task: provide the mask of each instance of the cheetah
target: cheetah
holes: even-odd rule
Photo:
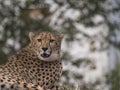
[[[62,69],[62,64],[60,56],[61,47],[61,43],[64,35],[63,34],[59,34],[59,35],[49,32],[41,32],[36,34],[32,32],[29,32],[29,35],[30,43],[25,47],[20,50],[14,55],[9,58],[7,63],[0,65],[0,90],[57,90],[56,84],[60,78],[61,77]]]

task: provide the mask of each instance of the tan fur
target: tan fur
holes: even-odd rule
[[[64,35],[56,35],[52,33],[48,32],[44,32],[36,34],[35,34],[31,32],[29,33],[29,37],[31,41],[28,46],[22,49],[16,54],[11,57],[10,58],[6,64],[0,66],[0,90],[7,90],[8,87],[9,89],[10,90],[45,90],[50,89],[48,90],[53,90],[52,88],[56,87],[55,86],[55,84],[59,79],[61,75],[62,70],[62,66],[60,56],[60,51],[61,43],[63,36]]]

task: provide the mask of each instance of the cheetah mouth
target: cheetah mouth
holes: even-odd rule
[[[44,58],[48,58],[50,55],[51,54],[44,53],[40,55]]]

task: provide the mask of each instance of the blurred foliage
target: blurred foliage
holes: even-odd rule
[[[113,1],[109,0],[107,3],[107,4],[109,8],[105,9],[107,10],[106,13],[107,11],[106,15],[106,19],[108,20],[106,20],[108,24],[110,32],[108,38],[107,39],[109,40],[110,44],[119,49],[120,49],[120,43],[118,35],[119,32],[120,34],[120,21],[119,23],[120,19],[120,16],[119,18],[120,14],[120,0],[115,0]],[[111,17],[114,16],[114,18]]]
[[[109,77],[110,81],[111,89],[109,90],[119,90],[120,88],[120,84],[119,79],[120,81],[120,62],[117,62],[115,67],[113,71],[112,69],[112,72],[110,74],[110,79]]]
[[[120,16],[119,18],[120,14],[120,0],[116,0],[112,1],[113,0],[108,0],[107,2],[107,6],[109,6],[105,9],[107,10],[106,17],[107,20],[106,20],[108,24],[110,32],[108,38],[107,38],[110,44],[110,45],[114,47],[115,51],[118,49],[118,52],[120,49],[120,42],[119,38],[120,38],[119,36],[120,32],[120,24],[119,20],[120,22]],[[108,81],[110,84],[110,90],[119,90],[120,88],[120,81],[119,83],[120,77],[120,61],[119,52],[117,53],[119,54],[115,53],[114,52],[115,60],[114,58],[115,65],[114,69],[107,75],[109,75],[108,77]]]
[[[108,82],[110,86],[110,90],[119,90],[120,88],[120,81],[119,83],[120,77],[120,65],[119,56],[116,52],[116,57],[115,66],[108,75],[107,77],[108,79],[107,84]]]
[[[0,42],[0,47],[1,45],[0,54],[0,63],[2,63],[7,60],[8,57],[14,53],[21,47],[24,47],[29,41],[28,36],[28,32],[31,31],[35,31],[35,32],[39,31],[43,31],[48,30],[46,31],[50,31],[54,30],[52,29],[48,26],[48,22],[45,22],[46,19],[49,14],[49,7],[39,8],[34,9],[30,9],[30,6],[35,4],[35,5],[40,3],[36,2],[32,1],[34,0],[26,0],[25,5],[26,6],[23,6],[21,5],[19,0],[3,0],[5,1],[0,1],[1,8],[0,9],[0,37],[1,35]],[[41,14],[46,17],[42,19],[37,19],[37,20],[31,17],[30,18],[30,14],[34,16],[35,15],[37,16],[38,15]],[[12,41],[13,43],[14,44],[9,44],[9,41]],[[8,4],[7,6],[7,3],[10,3],[10,5]],[[35,14],[34,13],[35,11]],[[37,15],[36,14],[37,12]]]
[[[8,45],[6,44],[8,39],[13,39],[15,43],[13,44],[19,43],[21,48],[22,47],[24,46],[29,42],[28,37],[28,32],[31,31],[36,31],[34,32],[41,31],[46,31],[44,30],[51,31],[55,31],[49,25],[50,17],[52,14],[49,10],[49,5],[46,4],[46,7],[41,7],[41,8],[36,5],[40,6],[39,5],[44,3],[44,1],[38,0],[39,1],[29,0],[25,0],[24,5],[20,4],[23,2],[19,0],[3,0],[5,1],[0,1],[1,8],[0,9],[0,33],[1,31],[0,36],[1,36],[0,41],[1,50],[0,51],[5,57],[0,58],[1,60],[5,60],[9,57],[6,57],[16,52],[15,45]],[[96,25],[92,22],[92,18],[90,17],[94,17],[97,14],[101,14],[105,12],[104,9],[101,4],[105,2],[105,0],[95,1],[97,0],[79,0],[81,1],[75,0],[61,0],[63,1],[57,0],[53,0],[60,6],[58,7],[62,7],[64,4],[68,4],[69,5],[68,9],[72,9],[71,8],[76,10],[81,11],[81,17],[75,21],[69,18],[64,21],[62,25],[62,26],[64,29],[64,33],[69,35],[68,40],[69,41],[74,40],[74,37],[78,32],[75,28],[73,24],[75,23],[73,22],[81,22],[86,25],[88,26],[92,26],[90,25],[92,24]],[[69,24],[69,27],[64,27],[65,23]],[[2,49],[4,48],[10,50],[6,52],[3,50]],[[36,7],[35,8],[31,8],[32,6],[36,6]],[[60,13],[61,17],[64,12],[62,13]],[[41,16],[39,19],[39,15],[41,15]],[[56,23],[57,25],[57,22]]]

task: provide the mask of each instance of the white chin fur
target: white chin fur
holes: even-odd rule
[[[43,60],[44,61],[54,61],[59,59],[59,55],[55,53],[53,53],[49,56],[51,57],[45,58],[44,58],[40,56],[39,55],[39,59]]]

